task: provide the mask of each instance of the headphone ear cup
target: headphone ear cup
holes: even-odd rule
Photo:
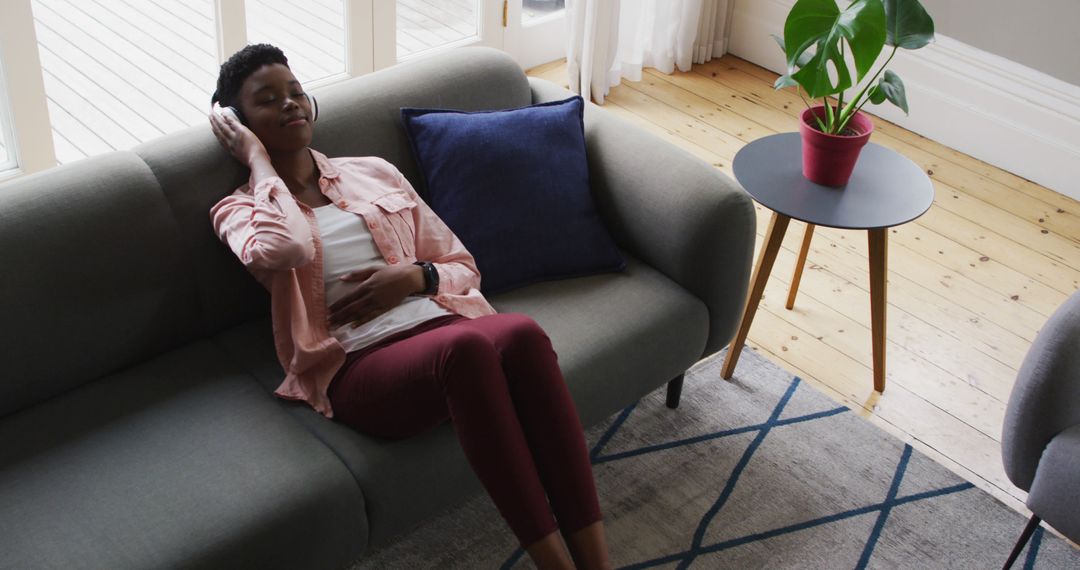
[[[311,122],[313,123],[317,121],[319,113],[319,109],[317,101],[313,95],[305,93],[312,111]]]
[[[240,123],[245,126],[247,126],[246,118],[237,107],[227,107],[232,110]]]

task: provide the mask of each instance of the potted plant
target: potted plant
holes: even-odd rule
[[[908,113],[904,84],[896,73],[886,68],[899,48],[914,50],[927,45],[934,37],[934,23],[918,0],[854,0],[842,11],[834,0],[798,0],[791,9],[785,23],[783,38],[773,35],[786,55],[787,73],[776,80],[775,89],[796,86],[807,107],[801,116],[800,125],[803,144],[803,172],[805,177],[816,183],[829,186],[842,186],[847,183],[862,148],[868,140],[874,125],[860,110],[867,103],[880,104],[887,100]],[[886,44],[893,47],[888,58],[871,74]],[[851,99],[845,101],[845,93],[850,87],[862,85]],[[822,99],[819,105],[813,107],[809,101]],[[836,96],[835,106],[829,103],[830,96]]]

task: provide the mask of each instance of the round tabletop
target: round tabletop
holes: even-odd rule
[[[801,137],[799,133],[781,133],[755,140],[742,148],[732,162],[736,179],[756,201],[776,212],[811,224],[842,229],[878,229],[900,225],[917,218],[928,210],[934,199],[933,184],[921,168],[903,155],[871,142],[863,148],[848,184],[842,187],[821,186],[806,179],[802,173]]]

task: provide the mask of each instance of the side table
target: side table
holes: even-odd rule
[[[753,198],[773,212],[753,275],[747,303],[735,337],[729,347],[722,369],[722,378],[729,379],[733,373],[789,223],[792,218],[808,223],[790,285],[786,308],[792,310],[815,226],[868,231],[874,389],[881,393],[885,389],[886,307],[888,228],[910,222],[925,213],[934,201],[933,185],[921,168],[900,154],[874,143],[867,144],[863,149],[850,180],[846,186],[837,188],[818,185],[803,177],[801,167],[801,141],[799,133],[783,133],[765,137],[749,143],[738,152],[733,162],[735,178]]]

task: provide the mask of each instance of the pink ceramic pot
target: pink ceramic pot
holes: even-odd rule
[[[824,121],[825,110],[822,105],[804,111],[801,116],[800,131],[802,138],[803,162],[803,173],[806,178],[818,184],[835,187],[846,185],[852,173],[862,148],[868,141],[873,130],[873,122],[859,111],[848,122],[847,129],[858,134],[846,135],[831,135],[820,131],[814,118],[814,113]]]

